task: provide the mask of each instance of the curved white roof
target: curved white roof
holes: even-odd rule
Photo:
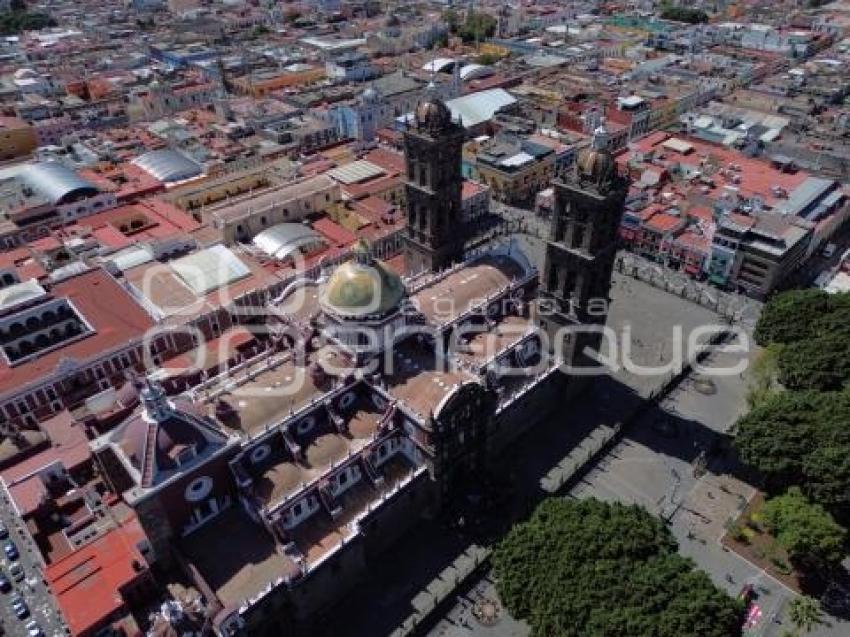
[[[200,164],[180,152],[170,149],[164,149],[148,152],[134,159],[131,163],[141,168],[157,179],[162,182],[175,182],[198,176],[203,172]]]
[[[297,223],[282,223],[271,227],[257,234],[252,241],[254,246],[270,257],[282,260],[286,258],[301,247],[317,243],[322,243],[323,239],[315,230],[303,224]]]
[[[79,197],[96,195],[99,191],[95,186],[80,176],[73,170],[63,164],[53,161],[29,164],[25,165],[19,175],[28,185],[43,195],[55,204],[66,203]]]
[[[486,77],[494,74],[494,70],[489,66],[472,63],[462,67],[460,71],[460,78],[464,81]]]
[[[455,60],[450,58],[437,58],[430,62],[429,62],[422,66],[422,70],[430,72],[441,72],[446,71],[454,65]]]

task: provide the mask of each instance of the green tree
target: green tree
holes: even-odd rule
[[[708,22],[708,16],[703,10],[679,6],[674,6],[668,5],[662,7],[661,16],[664,19],[692,24],[704,23]]]
[[[764,476],[764,489],[773,494],[781,493],[791,486],[799,486],[810,499],[826,507],[841,519],[850,513],[850,402],[849,392],[785,391],[769,395],[736,423],[734,444],[742,460]]]
[[[450,7],[444,11],[443,15],[443,19],[449,29],[450,33],[455,34],[457,33],[459,26],[459,17],[456,10]]]
[[[809,502],[799,487],[791,487],[786,494],[767,500],[762,509],[763,519],[768,529],[777,539],[780,545],[787,550],[792,561],[808,569],[819,570],[832,568],[839,564],[844,556],[845,531],[822,506]]]
[[[793,598],[789,605],[789,617],[798,631],[808,632],[817,624],[821,623],[822,612],[819,603],[816,599],[805,595]]]
[[[485,13],[469,11],[463,24],[459,26],[457,33],[462,39],[466,43],[475,41],[480,42],[492,36],[497,26],[497,21],[495,17]]]
[[[479,64],[486,65],[492,65],[496,63],[500,60],[499,56],[493,53],[483,53],[476,58],[475,62]]]
[[[829,311],[829,296],[825,291],[813,289],[784,292],[772,298],[764,307],[754,333],[754,338],[758,344],[765,346],[771,343],[789,343],[814,337],[816,325],[813,320]]]
[[[56,26],[56,21],[49,15],[42,13],[31,13],[24,11],[11,11],[0,14],[0,35],[13,35],[21,33],[25,31],[42,29],[48,27]]]
[[[816,443],[815,432],[818,427],[817,414],[822,402],[821,394],[815,392],[782,392],[771,396],[757,405],[736,423],[734,444],[742,460],[763,474],[768,491],[781,491],[789,486],[801,484],[804,478],[803,463],[806,456],[814,450]]]
[[[540,505],[527,522],[517,525],[495,549],[493,560],[498,589],[503,601],[513,614],[528,621],[534,636],[555,635],[562,637],[613,634],[671,637],[687,634],[698,634],[705,637],[724,637],[739,632],[742,610],[739,604],[716,588],[705,574],[694,569],[693,563],[677,554],[675,541],[666,525],[642,508],[589,500],[549,499]]]
[[[782,348],[782,344],[772,344],[761,350],[748,372],[748,385],[747,402],[750,408],[754,407],[774,394],[777,388],[776,383],[778,379],[778,356]]]
[[[790,389],[812,389],[827,391],[841,389],[850,377],[850,338],[840,334],[831,334],[793,342],[784,346],[777,357],[778,379],[781,384]]]

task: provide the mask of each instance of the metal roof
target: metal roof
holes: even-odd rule
[[[508,92],[500,88],[496,88],[467,95],[450,100],[446,104],[450,109],[453,119],[460,117],[464,127],[471,127],[491,119],[496,112],[502,107],[514,104],[517,100]]]
[[[492,75],[495,71],[489,66],[472,63],[462,67],[459,73],[462,80],[465,81],[472,79],[483,78]]]
[[[787,200],[782,208],[783,213],[793,215],[799,215],[803,212],[834,187],[835,181],[816,177],[808,177],[790,193]]]
[[[155,258],[149,249],[141,246],[132,246],[110,255],[109,260],[119,269],[123,271],[151,261]]]
[[[300,248],[311,244],[324,242],[321,235],[306,225],[297,223],[283,223],[271,227],[261,232],[255,236],[251,243],[268,256],[283,260]]]
[[[455,60],[450,58],[436,58],[422,66],[422,70],[430,72],[441,72],[451,67],[455,64]]]
[[[198,176],[203,172],[200,164],[180,152],[170,149],[163,149],[145,153],[132,161],[133,164],[141,168],[157,179],[162,182],[175,182]]]
[[[19,172],[19,177],[28,185],[46,197],[54,204],[61,204],[82,196],[93,196],[99,193],[98,188],[78,175],[75,171],[58,162],[51,161],[28,164]]]
[[[232,251],[223,245],[217,244],[207,248],[173,261],[169,264],[171,269],[196,296],[203,296],[214,290],[250,276],[251,271]]]
[[[359,183],[378,176],[385,174],[385,170],[379,166],[366,160],[358,160],[331,170],[326,173],[338,182],[345,184]]]
[[[47,293],[43,287],[34,278],[29,280],[8,286],[0,290],[0,311],[5,312],[13,308],[28,302],[45,297]]]
[[[460,118],[463,126],[469,128],[490,120],[500,108],[516,103],[516,99],[504,89],[495,88],[462,96],[445,102],[450,111],[453,120]],[[413,113],[408,113],[395,119],[401,124],[413,122]]]

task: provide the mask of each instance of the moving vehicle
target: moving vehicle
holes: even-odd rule
[[[830,258],[835,252],[837,248],[836,244],[832,243],[828,243],[822,250],[822,255],[826,258]]]

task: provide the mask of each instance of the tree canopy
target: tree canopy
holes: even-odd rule
[[[498,590],[504,603],[514,615],[528,621],[535,636],[559,635],[564,637],[620,634],[670,637],[688,634],[717,637],[739,634],[742,610],[739,604],[714,586],[705,573],[695,570],[693,563],[677,554],[675,541],[666,525],[642,508],[591,500],[548,499],[538,507],[527,522],[517,525],[496,548],[493,558]]]
[[[679,6],[668,5],[663,7],[660,15],[664,19],[692,24],[704,23],[708,22],[708,16],[703,10]]]
[[[15,35],[25,31],[42,29],[48,27],[56,26],[56,21],[49,15],[42,13],[30,13],[23,9],[16,9],[4,13],[0,13],[0,35],[4,36],[9,35]]]
[[[759,345],[765,346],[771,343],[785,344],[815,337],[815,321],[830,310],[830,295],[819,289],[791,290],[775,296],[764,306],[754,333],[754,338]]]
[[[850,294],[831,295],[821,290],[810,289],[786,292],[776,296],[766,304],[754,334],[757,344],[777,348],[778,380],[788,389],[816,389],[825,391],[836,390],[845,386],[850,377]]]
[[[798,487],[791,487],[785,494],[766,501],[762,509],[763,519],[770,532],[776,537],[780,545],[787,550],[792,561],[799,565],[812,569],[828,569],[840,563],[844,556],[845,531],[822,506],[810,502]]]
[[[483,41],[487,38],[491,37],[495,32],[497,24],[496,18],[486,13],[471,11],[467,12],[465,19],[462,23],[458,14],[454,9],[450,8],[444,12],[443,17],[451,33],[460,37],[466,43],[476,41]]]
[[[808,632],[817,624],[821,623],[822,613],[818,600],[806,595],[794,597],[789,604],[789,617],[797,629]]]
[[[833,510],[848,510],[850,504],[850,396],[847,392],[792,391],[773,394],[760,402],[736,424],[735,445],[743,461],[764,474],[766,491],[778,494],[791,486],[799,486],[807,496]]]
[[[842,522],[850,518],[850,369],[850,294],[831,294],[815,289],[784,292],[772,298],[764,307],[754,334],[757,342],[767,348],[769,365],[759,372],[765,378],[758,378],[749,413],[737,422],[735,445],[742,459],[763,474],[767,492],[775,495],[792,486],[799,486],[805,496],[824,506]],[[784,391],[775,391],[770,378],[774,373]]]

